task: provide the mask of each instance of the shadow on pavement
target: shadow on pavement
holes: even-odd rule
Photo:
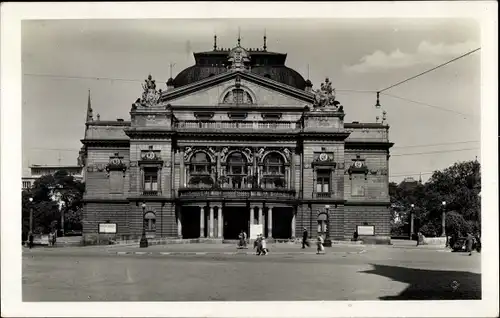
[[[443,271],[420,269],[414,269],[405,267],[371,264],[375,268],[362,272],[365,273],[374,274],[387,277],[393,280],[409,284],[407,288],[397,295],[378,297],[382,300],[452,300],[481,299],[481,275],[476,273],[456,271]]]

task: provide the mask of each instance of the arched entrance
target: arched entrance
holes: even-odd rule
[[[145,229],[147,239],[148,238],[154,238],[156,235],[156,216],[154,212],[153,211],[149,211],[145,213],[143,222],[144,221],[143,225]]]

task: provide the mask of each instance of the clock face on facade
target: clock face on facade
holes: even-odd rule
[[[325,153],[321,153],[319,157],[320,160],[322,161],[326,161],[328,159],[328,155]]]
[[[356,161],[354,165],[355,165],[356,168],[361,168],[362,166],[362,162],[360,161]]]

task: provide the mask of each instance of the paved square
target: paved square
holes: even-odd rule
[[[135,247],[46,249],[24,250],[23,255],[23,301],[281,301],[304,300],[378,300],[481,299],[480,254],[469,255],[433,249],[387,246],[335,246],[327,250],[327,255],[315,255],[313,247],[303,252],[299,246],[275,247],[273,255],[262,256],[228,253],[237,250],[232,246],[207,247],[208,254],[171,255],[169,251],[180,249],[196,250],[200,247],[172,246],[155,246],[147,249],[139,249]],[[117,254],[119,250],[140,251],[148,254]]]

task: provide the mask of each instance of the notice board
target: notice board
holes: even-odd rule
[[[256,239],[258,234],[264,234],[263,231],[263,225],[261,224],[251,224],[250,227],[250,239]]]

